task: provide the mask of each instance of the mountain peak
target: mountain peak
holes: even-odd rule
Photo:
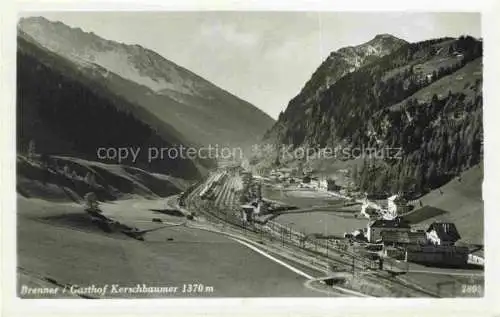
[[[307,100],[319,95],[338,80],[342,77],[354,71],[378,58],[388,55],[403,46],[409,43],[390,34],[378,34],[370,41],[354,46],[348,46],[341,48],[336,51],[331,52],[327,59],[323,62],[303,88],[300,95]]]
[[[395,36],[388,33],[381,33],[383,34],[378,34],[373,38],[376,39],[389,39],[402,41],[402,39],[395,37]]]
[[[367,45],[388,46],[391,48],[390,46],[396,45],[399,46],[406,44],[408,44],[408,42],[393,35],[386,33],[382,33],[384,34],[377,34],[374,38],[367,42],[361,45]]]

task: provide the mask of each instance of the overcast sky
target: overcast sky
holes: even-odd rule
[[[456,37],[465,33],[480,38],[480,13],[414,13],[308,12],[163,12],[45,12],[26,14],[22,16],[41,16],[89,31],[108,39],[129,44],[138,44],[156,51],[166,58],[192,71],[234,94],[252,103],[275,118],[299,91],[315,70],[331,51],[346,46],[355,45],[368,41],[379,33],[389,33],[411,42],[438,37],[449,36]]]

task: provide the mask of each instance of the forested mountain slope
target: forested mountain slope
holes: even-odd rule
[[[372,152],[397,149],[398,155],[393,151],[384,157],[364,155],[365,164],[354,172],[358,185],[363,189],[373,191],[394,191],[398,190],[424,192],[441,185],[455,175],[481,161],[482,145],[482,42],[471,37],[465,36],[457,39],[441,38],[415,43],[404,44],[387,55],[374,59],[358,69],[343,76],[325,90],[318,89],[315,99],[304,97],[304,91],[292,99],[276,124],[266,134],[263,142],[287,144],[297,147],[342,149],[344,153],[353,153],[344,149],[361,148]],[[316,73],[309,82],[321,80]],[[347,160],[357,158],[351,156],[341,158]]]

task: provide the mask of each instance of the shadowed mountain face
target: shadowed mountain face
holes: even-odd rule
[[[18,152],[24,152],[29,148],[28,144],[34,142],[36,146],[36,153],[46,155],[64,155],[80,157],[92,161],[101,161],[105,163],[116,163],[116,159],[110,155],[106,156],[98,152],[99,148],[141,149],[135,161],[131,155],[119,163],[131,165],[148,170],[189,179],[199,178],[204,166],[211,166],[209,161],[204,162],[182,158],[167,158],[150,160],[148,153],[150,148],[154,149],[174,147],[187,144],[181,135],[166,123],[161,123],[161,128],[155,129],[143,121],[149,114],[90,78],[84,72],[80,72],[74,64],[41,47],[28,36],[21,32],[18,38],[17,71],[17,136]]]
[[[52,22],[44,18],[26,18],[20,20],[19,29],[29,35],[44,47],[71,61],[80,70],[113,92],[122,96],[127,100],[145,109],[156,118],[156,121],[150,118],[144,121],[149,125],[156,129],[163,123],[169,124],[190,142],[201,145],[216,144],[230,146],[248,147],[258,141],[264,132],[273,124],[273,120],[259,109],[216,86],[208,81],[164,58],[155,52],[137,45],[127,45],[104,39],[92,33],[87,33],[78,28],[71,28],[59,22]]]

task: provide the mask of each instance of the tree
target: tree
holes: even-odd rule
[[[43,166],[47,168],[48,166],[49,168],[50,163],[50,159],[49,155],[48,155],[45,153],[41,153],[40,156],[40,162],[42,165]]]
[[[415,192],[420,193],[422,193],[424,190],[425,183],[424,172],[424,168],[422,165],[418,164],[417,164],[415,168],[413,176],[414,176],[415,182]]]
[[[399,189],[404,192],[415,192],[417,187],[416,181],[413,177],[409,176],[402,176],[399,181]]]
[[[352,167],[352,173],[351,177],[354,182],[357,183],[359,179],[359,174],[358,165],[356,164],[355,163]]]
[[[64,165],[63,170],[63,174],[68,177],[70,176],[70,170],[68,165]]]
[[[33,161],[35,158],[36,154],[36,150],[35,141],[33,140],[31,140],[28,145],[28,154],[27,152],[28,159]]]
[[[434,162],[431,162],[431,163],[427,171],[426,177],[427,181],[427,186],[428,184],[429,188],[434,188],[437,184],[437,170],[436,166]]]
[[[91,210],[94,211],[100,211],[99,208],[99,203],[97,199],[97,195],[93,192],[89,192],[84,196],[85,204],[86,208]]]
[[[387,189],[388,177],[387,173],[384,171],[382,171],[378,176],[376,179],[374,184],[375,190],[381,192],[386,190]]]
[[[95,174],[91,173],[92,172],[87,172],[87,173],[84,179],[86,183],[90,185],[90,186],[94,186],[96,185]]]

